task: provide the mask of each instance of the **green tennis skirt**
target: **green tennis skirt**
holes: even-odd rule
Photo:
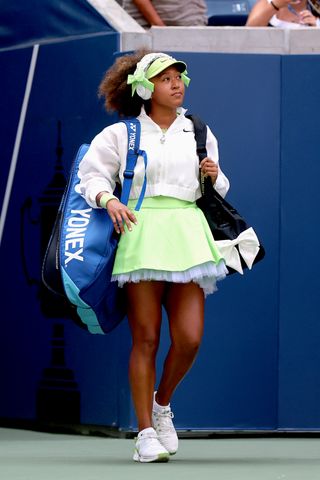
[[[180,283],[196,282],[201,287],[206,295],[213,293],[216,289],[216,281],[224,278],[228,272],[223,258],[218,249],[203,213],[195,203],[168,197],[157,196],[144,199],[140,211],[134,211],[138,224],[132,226],[132,231],[125,229],[126,233],[121,236],[118,246],[112,276],[112,281],[117,281],[120,287],[129,282],[149,281],[153,280]],[[130,209],[134,209],[137,200],[130,200],[128,205]]]

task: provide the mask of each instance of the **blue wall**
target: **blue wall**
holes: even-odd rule
[[[40,47],[9,207],[4,230],[0,252],[3,276],[6,280],[1,293],[4,313],[1,317],[1,372],[2,394],[0,398],[0,418],[36,419],[39,389],[45,381],[49,390],[71,388],[63,383],[66,377],[73,372],[77,385],[74,389],[81,392],[81,421],[91,423],[118,424],[119,395],[117,388],[126,378],[126,370],[118,376],[117,369],[121,367],[121,360],[116,357],[118,340],[121,336],[121,330],[105,338],[91,337],[68,321],[60,321],[64,306],[59,307],[41,286],[41,261],[45,244],[48,239],[48,222],[52,224],[64,184],[74,155],[81,142],[89,142],[101,127],[115,120],[104,113],[103,106],[97,99],[97,87],[105,70],[113,61],[113,52],[117,50],[118,35],[113,33],[100,37],[90,37],[80,40],[57,43]],[[2,97],[3,109],[11,116],[1,119],[1,145],[6,145],[3,152],[0,179],[2,196],[6,185],[32,49],[23,49],[2,53],[0,59],[7,67],[7,77],[1,79],[8,94]],[[65,351],[65,367],[51,357],[54,352],[59,354],[59,343],[65,340],[67,344]],[[65,327],[65,335],[58,334],[52,332],[61,324]],[[61,147],[58,142],[59,122],[61,126]],[[57,155],[57,147],[62,148],[62,155]],[[60,371],[45,371],[49,367]],[[124,399],[129,403],[128,394]]]
[[[232,183],[228,198],[254,226],[266,247],[267,255],[265,260],[243,276],[230,277],[220,284],[218,293],[208,298],[206,309],[206,334],[198,360],[190,374],[176,394],[177,408],[176,422],[193,428],[240,429],[277,429],[278,352],[279,232],[279,217],[280,85],[280,72],[281,60],[279,56],[234,55],[210,54],[180,54],[188,62],[188,70],[192,79],[186,102],[191,112],[197,112],[207,121],[218,138],[221,166]],[[182,417],[179,405],[183,405]]]
[[[320,340],[319,311],[319,272],[320,262],[317,252],[319,233],[319,208],[320,200],[319,177],[320,170],[319,159],[317,113],[320,103],[320,93],[317,87],[320,76],[320,68],[318,57],[309,56],[287,56],[282,60],[281,131],[282,144],[281,153],[281,214],[280,269],[281,275],[279,312],[281,321],[279,331],[279,417],[284,428],[311,428],[320,426],[320,355],[319,344]]]
[[[185,53],[175,55],[187,60],[191,81],[184,106],[205,119],[218,138],[221,165],[231,182],[229,199],[255,228],[267,251],[265,260],[243,276],[234,275],[219,284],[219,291],[207,300],[205,336],[196,364],[175,394],[173,402],[177,427],[195,429],[319,429],[319,333],[317,298],[318,288],[316,246],[318,228],[310,224],[317,215],[319,166],[317,138],[318,82],[320,75],[319,57],[267,55]],[[105,114],[95,94],[103,73],[113,61],[118,43],[117,34],[109,34],[41,46],[35,74],[0,253],[4,284],[1,290],[2,305],[0,349],[2,394],[0,398],[0,418],[50,422],[62,423],[67,420],[45,406],[59,392],[61,404],[80,410],[73,423],[105,425],[130,431],[136,425],[129,393],[127,372],[130,338],[126,322],[107,337],[89,335],[65,318],[64,309],[46,297],[40,282],[41,257],[53,214],[74,154],[80,143],[89,142],[96,133],[116,119]],[[31,48],[1,52],[0,64],[8,74],[0,80],[5,95],[3,109],[9,115],[1,118],[2,169],[0,173],[1,199],[6,183],[31,54]],[[159,353],[159,368],[168,344],[167,325],[164,321],[162,349]]]

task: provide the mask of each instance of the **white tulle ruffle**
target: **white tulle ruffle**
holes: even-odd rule
[[[112,275],[112,281],[118,281],[119,287],[123,287],[125,283],[130,282],[137,283],[141,281],[151,281],[149,280],[164,281],[178,283],[187,283],[192,281],[198,284],[203,289],[205,296],[209,295],[217,290],[216,283],[218,280],[222,280],[228,272],[228,271],[223,260],[216,264],[210,261],[193,267],[184,271],[167,271],[147,269],[141,269],[126,273],[116,274]]]

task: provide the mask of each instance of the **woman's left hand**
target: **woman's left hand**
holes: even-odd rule
[[[200,168],[201,172],[205,177],[209,176],[211,179],[213,184],[215,183],[218,176],[218,165],[211,159],[207,157],[200,162]]]
[[[314,27],[316,27],[316,17],[308,10],[302,10],[299,15],[300,19],[300,23],[304,25],[308,25]]]

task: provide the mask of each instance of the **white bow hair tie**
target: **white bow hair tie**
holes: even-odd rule
[[[243,271],[241,263],[240,254],[249,269],[251,269],[254,261],[259,251],[260,245],[258,238],[252,227],[251,227],[241,233],[236,239],[232,240],[222,240],[216,241],[217,246],[221,254],[224,258],[227,266],[232,268],[241,274],[243,274]]]

